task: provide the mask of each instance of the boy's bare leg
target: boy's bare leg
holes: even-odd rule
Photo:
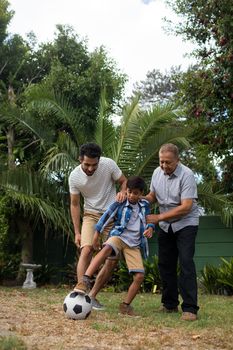
[[[114,269],[117,265],[119,260],[117,259],[106,259],[106,260],[103,266],[98,274],[96,278],[95,283],[89,294],[92,298],[95,298],[98,293],[105,284],[110,278]]]
[[[85,275],[92,277],[94,274],[98,269],[111,254],[112,252],[112,247],[107,245],[105,245],[101,250],[92,260],[90,264],[85,272]]]
[[[133,281],[129,288],[126,296],[123,303],[130,304],[135,297],[138,292],[140,289],[142,283],[144,279],[144,275],[145,274],[137,272],[139,273],[135,273],[134,276]]]

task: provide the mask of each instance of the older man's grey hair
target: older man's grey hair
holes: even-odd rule
[[[162,145],[159,151],[159,153],[169,152],[173,153],[176,158],[179,158],[179,150],[177,146],[171,143],[167,143],[167,144]]]

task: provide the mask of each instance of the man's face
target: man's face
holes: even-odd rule
[[[168,151],[169,152],[163,152],[159,154],[160,164],[161,169],[163,170],[165,174],[170,175],[174,172],[176,168],[179,161],[179,157],[178,159],[173,153]]]
[[[82,159],[80,156],[79,161],[80,161],[82,170],[85,172],[87,176],[92,176],[96,170],[98,166],[99,162],[99,158],[90,158],[86,156],[85,155]]]
[[[127,188],[127,198],[129,202],[129,203],[134,204],[136,204],[139,200],[142,195],[142,191],[141,191],[138,189],[131,189]]]

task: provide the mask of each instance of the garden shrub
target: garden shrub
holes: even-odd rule
[[[233,257],[228,261],[222,258],[221,259],[223,264],[218,267],[212,266],[207,264],[201,272],[201,276],[199,280],[200,284],[200,288],[206,293],[210,294],[229,295],[233,295]]]

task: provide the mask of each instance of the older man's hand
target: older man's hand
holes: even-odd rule
[[[159,219],[159,214],[150,214],[146,216],[146,220],[147,224],[152,223],[156,225],[157,223],[158,225]]]

